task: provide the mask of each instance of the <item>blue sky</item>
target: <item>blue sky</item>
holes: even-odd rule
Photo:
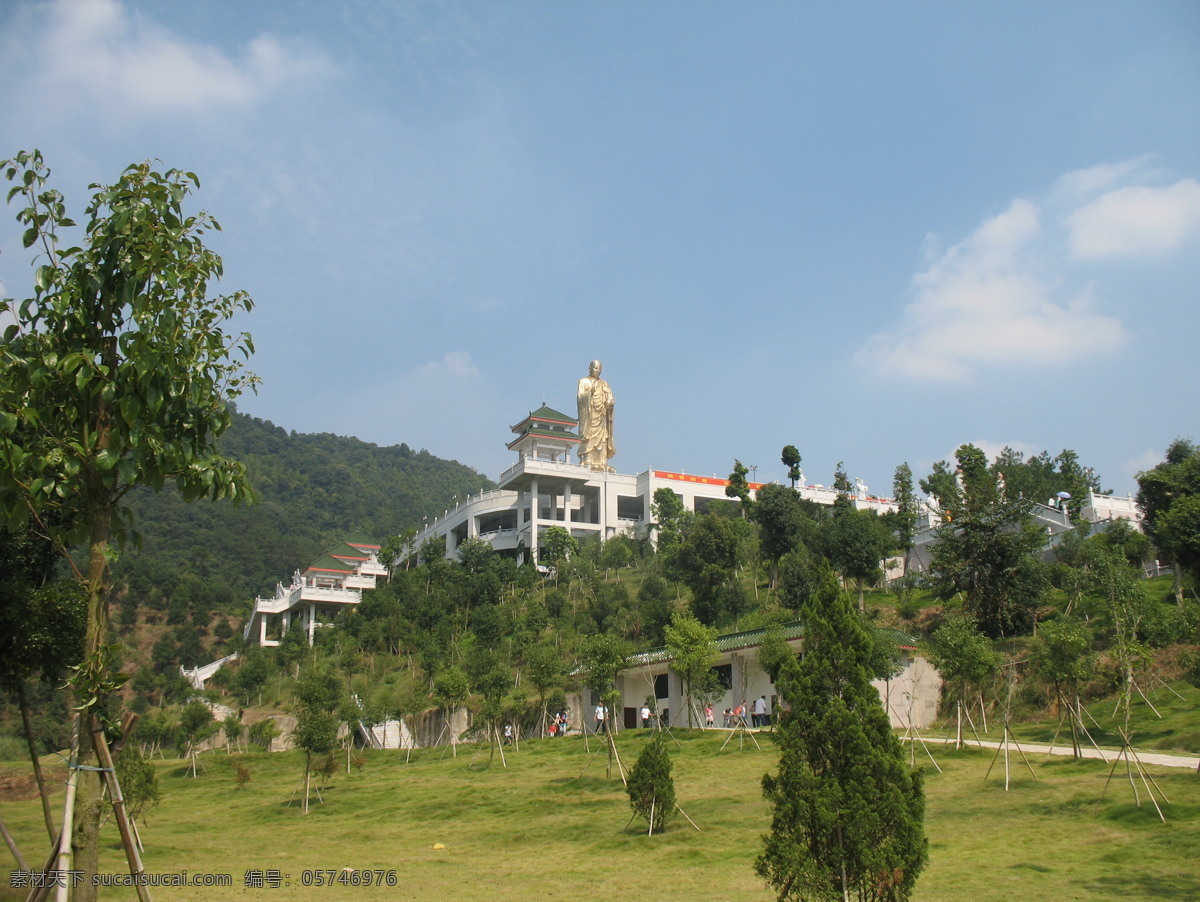
[[[0,156],[38,146],[78,214],[90,182],[112,180],[127,163],[152,157],[201,175],[199,201],[225,228],[212,244],[225,258],[224,290],[247,289],[258,306],[237,325],[253,333],[261,391],[239,406],[294,431],[342,433],[385,445],[404,442],[496,475],[511,462],[509,427],[543,402],[571,412],[575,382],[598,357],[616,396],[616,467],[624,473],[656,468],[725,476],[737,456],[763,481],[786,478],[779,449],[796,444],[808,482],[829,484],[838,460],[882,495],[903,460],[920,476],[964,442],[1033,453],[1071,448],[1118,494],[1135,490],[1134,473],[1157,462],[1173,437],[1200,435],[1200,3],[1185,2],[845,3],[575,2],[443,3],[78,0],[0,6]],[[32,279],[11,214],[0,220],[0,275],[6,295],[25,297]]]

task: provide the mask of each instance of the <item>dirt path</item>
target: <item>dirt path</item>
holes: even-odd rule
[[[1153,764],[1158,766],[1196,770],[1200,765],[1200,757],[1147,751],[1135,748],[1136,757],[1144,764]],[[1039,744],[1020,742],[1018,747],[1027,755],[1040,754],[1045,755],[1072,756],[1071,746]],[[1090,746],[1083,746],[1079,755],[1084,758],[1113,761],[1122,756],[1122,749],[1100,749]],[[972,739],[963,741],[964,746],[995,749],[1000,748],[1002,744],[997,741],[981,741]],[[928,744],[950,745],[956,741],[952,738],[943,738],[921,737],[922,741]],[[904,741],[913,741],[912,737],[904,737]],[[1015,744],[1011,750],[1016,751]]]

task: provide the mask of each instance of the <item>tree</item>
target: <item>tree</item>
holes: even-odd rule
[[[1135,681],[1135,670],[1148,658],[1148,650],[1141,637],[1142,623],[1150,612],[1152,604],[1140,575],[1120,554],[1110,549],[1103,549],[1092,561],[1088,575],[1090,593],[1099,600],[1099,613],[1106,616],[1112,628],[1112,654],[1122,677],[1115,717],[1124,714],[1120,729],[1125,745],[1130,743],[1130,719]]]
[[[1094,657],[1090,652],[1091,634],[1081,622],[1067,617],[1062,617],[1041,625],[1037,634],[1029,643],[1029,660],[1035,674],[1054,688],[1055,702],[1061,709],[1065,705],[1070,712],[1073,754],[1077,759],[1080,755],[1078,733],[1079,719],[1075,712],[1080,683],[1090,677],[1094,667]]]
[[[603,700],[614,688],[617,676],[626,663],[629,651],[625,642],[610,634],[598,634],[585,640],[582,650],[582,663],[581,667],[586,687],[595,695]],[[607,725],[611,718],[606,718]]]
[[[191,758],[193,778],[197,776],[197,745],[218,729],[209,706],[198,700],[193,700],[184,707],[180,715],[178,738],[185,744],[185,757]]]
[[[722,614],[721,589],[733,580],[737,561],[737,536],[729,521],[712,514],[703,514],[694,518],[689,533],[670,558],[668,569],[672,576],[687,585],[693,592],[693,610],[701,621],[709,625],[715,624]]]
[[[712,669],[719,655],[716,643],[716,630],[703,625],[693,616],[682,613],[676,613],[664,631],[672,668],[684,682],[689,727],[693,726],[693,700],[698,696],[702,697],[712,692],[715,687],[716,674]]]
[[[848,502],[852,487],[847,474],[844,468],[844,462],[840,461],[836,464],[833,486],[838,495],[838,501]]]
[[[646,744],[630,771],[626,788],[634,814],[648,821],[650,833],[662,832],[675,814],[676,797],[672,773],[672,762],[662,734],[658,733]]]
[[[897,902],[908,899],[928,854],[923,828],[924,796],[920,772],[906,769],[902,751],[867,672],[871,641],[843,592],[825,610],[806,604],[803,618],[807,628],[803,659],[784,658],[777,683],[782,699],[776,732],[781,751],[778,772],[763,777],[763,789],[772,811],[771,826],[754,869],[778,892],[780,900],[873,900]]]
[[[767,627],[757,652],[757,660],[759,665],[768,675],[772,683],[777,683],[784,664],[795,655],[788,643],[781,628],[778,624],[772,624]]]
[[[485,655],[491,662],[476,678],[474,687],[480,698],[480,715],[486,729],[490,744],[494,736],[495,744],[490,745],[489,767],[496,748],[500,742],[500,722],[503,716],[504,700],[505,695],[513,684],[512,671],[497,656]]]
[[[896,511],[886,517],[895,531],[896,544],[903,553],[903,577],[908,575],[909,559],[913,545],[919,509],[919,504],[914,492],[912,470],[905,461],[895,470],[893,482],[893,498],[896,504]]]
[[[539,725],[539,735],[544,736],[547,719],[546,696],[549,690],[558,685],[563,676],[563,670],[556,647],[548,641],[537,645],[532,649],[527,659],[526,674],[530,682],[538,692],[540,716]]]
[[[1183,571],[1189,572],[1194,579],[1200,579],[1200,446],[1183,438],[1176,440],[1168,447],[1165,460],[1154,467],[1137,475],[1139,487],[1137,499],[1144,515],[1145,531],[1163,555],[1172,562],[1175,572],[1175,594],[1178,602],[1183,598]]]
[[[865,610],[864,587],[866,580],[876,580],[880,571],[880,563],[892,543],[892,537],[876,512],[856,509],[839,495],[832,515],[822,524],[821,540],[825,555],[834,568],[847,580],[854,579],[858,586],[858,601],[860,610]]]
[[[1044,536],[1030,516],[1032,502],[1000,491],[995,475],[988,470],[984,452],[972,445],[963,445],[956,454],[962,486],[941,500],[948,519],[938,531],[938,540],[933,549],[929,577],[933,595],[946,600],[962,592],[965,610],[991,639],[1021,634],[1032,627],[1034,611],[1048,585],[1044,565],[1033,555],[1044,544]]]
[[[313,667],[304,674],[297,684],[296,691],[297,706],[296,711],[297,722],[293,737],[297,745],[305,751],[305,763],[304,782],[305,786],[304,813],[309,813],[309,790],[313,756],[328,754],[335,748],[337,740],[338,720],[334,712],[341,708],[344,694],[337,676],[330,670]]]
[[[467,676],[459,666],[452,666],[442,671],[435,680],[434,695],[442,712],[449,730],[453,754],[456,758],[458,733],[453,727],[452,720],[455,712],[465,704],[469,693],[469,684]]]
[[[101,651],[108,625],[108,576],[113,547],[131,534],[125,498],[140,484],[157,490],[174,481],[184,499],[241,499],[247,495],[244,467],[218,454],[216,443],[230,422],[229,402],[258,381],[243,370],[242,359],[254,350],[248,335],[227,334],[224,323],[237,312],[252,309],[246,293],[209,297],[209,283],[222,275],[221,259],[204,246],[204,235],[219,226],[208,214],[186,215],[182,203],[199,181],[194,174],[173,170],[160,174],[147,163],[129,166],[113,186],[98,186],[86,211],[88,218],[80,244],[60,248],[59,235],[74,227],[60,192],[47,187],[48,171],[39,152],[23,152],[0,166],[13,186],[7,199],[24,199],[16,219],[26,226],[24,245],[39,250],[33,296],[19,303],[0,301],[0,312],[9,323],[0,346],[0,454],[5,478],[0,480],[0,509],[11,522],[31,521],[65,550],[79,541],[87,545],[86,564],[75,571],[89,596],[84,666],[79,680],[97,686],[106,682]],[[76,794],[76,866],[88,876],[97,872],[101,797],[98,773],[81,773]],[[91,729],[83,728],[79,754],[84,761],[92,756]],[[81,899],[95,898],[95,887],[85,878]],[[79,714],[87,728],[91,710]]]
[[[1057,505],[1064,504],[1074,522],[1081,522],[1083,508],[1087,501],[1089,491],[1100,492],[1099,482],[1092,470],[1081,466],[1077,453],[1067,448],[1052,458],[1047,450],[1026,460],[1021,452],[1005,446],[992,465],[991,471],[1003,489],[1003,494],[1009,497],[1021,497],[1032,502]],[[1065,493],[1068,497],[1064,499],[1059,493]]]
[[[669,488],[662,487],[654,491],[651,508],[657,535],[656,546],[660,554],[668,554],[676,548],[683,539],[692,515],[685,508],[681,497]]]
[[[120,755],[116,757],[115,768],[127,812],[131,820],[136,821],[142,813],[156,806],[160,799],[160,795],[156,770],[150,762],[142,753],[137,743],[128,743],[122,749]]]
[[[738,499],[741,504],[741,516],[745,517],[750,503],[750,488],[746,477],[749,472],[748,468],[743,465],[740,460],[735,459],[733,470],[728,479],[728,484],[725,488],[725,493],[727,497]]]
[[[800,465],[802,460],[800,453],[795,445],[786,445],[782,450],[781,457],[781,461],[788,469],[788,477],[790,481],[790,488],[795,489],[797,480],[799,480],[801,475]]]
[[[544,560],[558,564],[564,563],[579,551],[579,543],[564,527],[550,526],[545,531],[542,537],[541,544]]]
[[[487,571],[496,557],[496,553],[487,541],[478,537],[469,537],[459,544],[456,553],[458,560],[465,570],[473,576],[477,576]]]
[[[930,650],[930,659],[947,685],[954,684],[957,688],[957,716],[956,747],[962,747],[962,715],[966,707],[967,692],[971,689],[979,690],[987,678],[995,676],[999,669],[1001,658],[984,635],[980,633],[968,617],[960,614],[951,614],[945,618],[934,634]]]
[[[37,675],[45,682],[60,680],[66,668],[81,660],[86,610],[86,600],[78,583],[67,581],[50,582],[58,555],[51,544],[27,527],[16,531],[0,529],[0,570],[5,576],[0,582],[0,689],[17,697],[34,774],[43,808],[43,815],[51,841],[58,835],[52,817],[49,795],[42,772],[29,715],[26,682]]]
[[[757,494],[757,500],[751,512],[751,519],[759,525],[761,550],[771,564],[771,584],[773,588],[777,585],[779,574],[779,562],[782,557],[797,547],[802,540],[806,519],[799,496],[792,490],[776,484],[763,485]]]
[[[222,726],[225,735],[227,754],[231,753],[235,746],[240,747],[240,743],[245,729],[237,712],[231,712],[223,719]]]
[[[780,563],[780,574],[778,588],[779,601],[782,606],[798,612],[811,597],[828,574],[830,579],[835,579],[827,562],[821,556],[812,554],[805,545],[800,545],[783,557]]]
[[[582,671],[585,683],[607,713],[603,723],[608,743],[608,758],[605,775],[611,778],[613,764],[616,759],[614,716],[620,697],[615,685],[618,673],[625,665],[630,650],[625,642],[611,634],[601,634],[587,638],[582,649]],[[586,734],[586,727],[581,724],[581,728]]]

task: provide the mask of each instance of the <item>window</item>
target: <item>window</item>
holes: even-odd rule
[[[712,672],[716,673],[720,685],[726,690],[731,690],[733,686],[732,671],[732,664],[725,664],[712,668]]]

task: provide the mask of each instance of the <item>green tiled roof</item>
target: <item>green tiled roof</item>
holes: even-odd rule
[[[751,648],[759,646],[769,631],[766,627],[752,630],[718,636],[715,642],[719,651],[726,652],[744,648]],[[630,656],[626,662],[626,668],[666,662],[672,659],[667,647],[663,646]],[[897,629],[878,627],[874,627],[877,633],[893,641],[898,648],[915,649],[917,642],[915,638]],[[804,633],[804,625],[800,620],[782,624],[780,628],[784,640],[800,639]]]
[[[577,419],[547,406],[543,405],[537,410],[530,413],[529,418],[535,419],[548,420],[573,424],[577,424]]]
[[[343,540],[347,544],[358,546],[364,546],[372,550],[381,548],[380,542],[360,532],[354,532]]]
[[[533,421],[548,421],[574,428],[578,424],[578,419],[544,405],[535,411],[531,412],[517,424],[511,427],[512,431],[517,432],[523,424]]]
[[[529,436],[545,437],[567,442],[577,442],[582,441],[580,437],[574,433],[570,432],[565,432],[533,428],[523,433],[506,446],[510,448]]]
[[[328,549],[326,553],[330,556],[341,558],[352,558],[356,560],[365,560],[369,558],[369,552],[345,542],[333,548]]]
[[[356,567],[344,561],[336,559],[328,554],[325,554],[309,565],[305,572],[320,571],[342,574],[346,574],[353,573]]]

